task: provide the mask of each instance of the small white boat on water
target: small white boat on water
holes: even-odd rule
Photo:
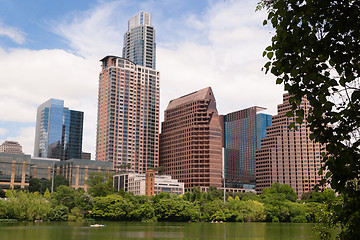
[[[105,227],[107,225],[95,224],[94,225],[90,225],[90,227]]]

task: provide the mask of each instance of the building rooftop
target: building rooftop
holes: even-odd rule
[[[202,89],[191,93],[172,100],[170,101],[168,106],[166,110],[168,110],[177,107],[186,103],[198,100],[209,99],[213,99],[215,100],[213,95],[211,87],[207,87],[207,88]]]

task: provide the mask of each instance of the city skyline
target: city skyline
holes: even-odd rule
[[[157,48],[156,56],[157,60],[156,68],[161,71],[162,79],[160,95],[160,121],[162,121],[164,111],[170,99],[204,87],[211,86],[217,98],[219,114],[225,114],[229,112],[255,105],[265,106],[270,114],[275,114],[277,104],[282,97],[283,87],[275,85],[275,79],[260,71],[267,59],[262,58],[262,52],[266,46],[270,44],[271,29],[261,26],[266,12],[255,12],[256,2],[250,1],[218,1],[176,1],[169,3],[162,1],[155,3],[151,1],[91,1],[71,3],[67,1],[50,5],[41,6],[35,2],[30,5],[25,0],[15,3],[8,1],[0,1],[2,17],[0,21],[0,76],[2,87],[0,91],[0,106],[2,110],[0,117],[0,142],[7,140],[18,141],[23,147],[24,154],[32,154],[35,134],[36,109],[38,105],[50,98],[64,99],[68,105],[75,109],[80,109],[85,112],[83,152],[91,152],[95,157],[97,90],[100,59],[109,54],[121,56],[123,35],[127,28],[127,21],[141,10],[152,14],[152,24],[156,26]]]

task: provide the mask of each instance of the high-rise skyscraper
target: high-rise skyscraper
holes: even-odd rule
[[[221,144],[222,132],[218,114],[216,107],[216,102],[212,91],[209,87],[170,101],[165,113],[160,139],[160,166],[164,166],[164,173],[170,175],[181,182],[184,182],[185,191],[189,191],[194,187],[207,187],[212,186],[217,187],[221,187],[222,167],[222,149]]]
[[[155,70],[155,40],[154,29],[151,25],[151,14],[142,12],[128,21],[128,30],[124,37],[123,58],[114,56],[107,56],[101,60],[102,64],[102,68],[99,79],[97,130],[96,157],[97,161],[112,161],[114,170],[125,170],[138,173],[145,173],[148,168],[158,167],[159,153],[159,124],[160,88],[159,84],[160,72]]]
[[[255,156],[256,149],[260,148],[261,144],[261,138],[266,137],[266,127],[271,126],[271,115],[260,113],[258,112],[266,109],[256,106],[219,116],[223,127],[224,166],[226,187],[239,188],[255,189],[256,179],[256,160]]]
[[[135,64],[154,69],[156,65],[155,60],[156,53],[155,34],[155,30],[151,23],[151,17],[150,13],[141,12],[135,16],[128,21],[128,30],[124,35],[123,58],[128,59],[135,63]]]
[[[121,169],[143,174],[149,168],[158,167],[159,148],[159,72],[152,69],[137,65],[130,61],[119,57],[108,56],[102,59],[102,71],[99,78],[98,112],[97,129],[96,159],[99,161],[112,161],[114,169]]]
[[[272,183],[277,182],[290,185],[300,197],[305,192],[313,190],[314,186],[319,183],[323,176],[318,175],[321,165],[321,152],[324,150],[320,144],[308,139],[311,132],[305,119],[302,124],[295,124],[299,129],[289,129],[289,124],[295,121],[295,117],[287,118],[285,114],[291,110],[291,106],[289,102],[289,94],[284,94],[282,104],[278,105],[278,115],[273,116],[273,125],[267,128],[267,136],[261,140],[261,148],[256,151],[256,190],[260,193],[265,187],[271,187]],[[308,116],[311,106],[305,97],[299,108],[303,109],[305,113],[305,118]]]
[[[70,110],[64,106],[64,100],[50,99],[38,107],[37,114],[34,151],[34,157],[55,158],[65,160],[74,158],[81,159],[82,147],[83,123],[83,112],[72,110]]]

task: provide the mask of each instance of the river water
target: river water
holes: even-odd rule
[[[88,223],[50,222],[52,223],[0,223],[0,240],[98,240],[113,240],[142,239],[202,239],[206,240],[213,239],[250,239],[255,240],[272,239],[276,240],[295,239],[312,239],[312,230],[313,224],[279,223],[168,223],[150,223],[128,222],[97,222],[95,223],[107,225],[103,227],[93,227],[89,226],[95,222]]]

